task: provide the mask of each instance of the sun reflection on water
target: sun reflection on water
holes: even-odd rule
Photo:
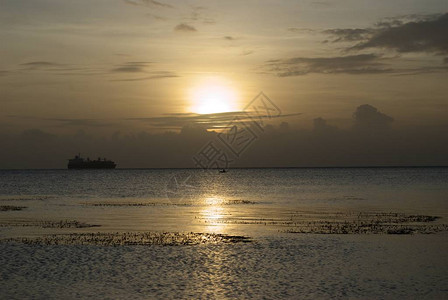
[[[224,199],[220,197],[208,197],[204,198],[204,205],[200,212],[201,219],[204,223],[206,231],[216,233],[225,233],[226,225],[224,221],[226,216],[229,215],[228,210],[223,206]]]

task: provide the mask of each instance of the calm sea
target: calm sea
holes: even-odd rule
[[[101,224],[103,229],[140,230],[199,230],[204,231],[249,233],[244,226],[236,226],[243,220],[261,218],[275,218],[295,210],[305,209],[323,210],[388,211],[446,216],[448,205],[448,168],[293,168],[289,169],[232,169],[225,173],[220,173],[216,170],[178,169],[127,169],[103,170],[0,170],[0,198],[1,202],[28,207],[23,211],[7,214],[11,216],[31,219],[42,218],[50,219],[61,218],[82,220]],[[207,220],[206,224],[215,226],[201,227],[198,217]],[[213,220],[221,222],[215,224]]]
[[[21,211],[0,211],[0,238],[71,232],[164,231],[209,232],[246,235],[254,239],[254,243],[168,247],[126,246],[119,247],[31,245],[0,243],[0,276],[2,283],[0,299],[68,298],[153,299],[196,298],[305,299],[409,299],[447,299],[447,233],[435,234],[393,235],[380,234],[354,235],[297,234],[284,232],[292,218],[328,220],[329,216],[337,222],[342,222],[354,212],[393,212],[413,214],[428,214],[443,217],[436,222],[446,222],[448,206],[448,168],[306,168],[302,169],[232,169],[227,172],[192,170],[124,170],[0,170],[0,204],[24,207]],[[88,228],[39,228],[34,222],[72,220],[99,226]]]
[[[282,204],[299,204],[309,202],[332,202],[341,201],[371,203],[412,203],[419,206],[438,205],[446,205],[448,201],[448,168],[308,168],[264,169],[231,169],[226,174],[213,170],[206,171],[191,169],[127,169],[105,170],[0,170],[0,196],[55,196],[67,198],[151,198],[166,199],[170,201],[199,201],[205,197],[216,197]]]

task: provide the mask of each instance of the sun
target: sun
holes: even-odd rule
[[[195,113],[202,114],[207,114],[229,112],[238,110],[237,103],[237,95],[235,90],[230,82],[224,79],[216,77],[209,77],[199,81],[197,84],[192,87],[190,94],[190,100],[192,104],[190,110]]]

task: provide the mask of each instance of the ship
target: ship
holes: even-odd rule
[[[68,169],[113,169],[117,168],[115,162],[111,161],[104,158],[103,159],[99,158],[96,160],[91,160],[88,158],[84,159],[78,153],[73,159],[69,159],[68,165]]]

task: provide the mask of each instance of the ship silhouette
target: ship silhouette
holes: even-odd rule
[[[116,166],[115,162],[108,160],[104,157],[103,159],[99,158],[96,160],[91,160],[88,158],[84,159],[78,154],[73,159],[69,159],[68,165],[68,169],[114,169]]]

